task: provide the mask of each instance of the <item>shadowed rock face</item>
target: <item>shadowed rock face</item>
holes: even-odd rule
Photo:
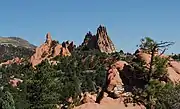
[[[99,26],[98,30],[97,28],[97,33],[96,35],[92,35],[92,33],[90,32],[87,33],[85,37],[84,42],[83,41],[82,46],[86,48],[87,49],[97,49],[102,52],[108,53],[112,53],[116,51],[115,47],[113,43],[109,37],[107,33],[106,28],[102,26]]]
[[[53,40],[52,39],[50,33],[47,33],[46,38],[46,39],[45,43],[41,45],[42,46],[36,48],[36,52],[31,56],[30,63],[31,63],[33,67],[41,63],[42,61],[46,59],[50,59],[60,55],[61,56],[69,56],[71,55],[71,51],[72,51],[74,47],[73,42],[69,43],[67,40],[67,42],[63,42],[63,44],[59,44],[57,41]]]

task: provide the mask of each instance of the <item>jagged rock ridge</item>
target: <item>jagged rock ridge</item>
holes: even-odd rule
[[[32,65],[34,67],[39,64],[44,60],[47,59],[51,59],[59,55],[62,56],[70,56],[72,51],[74,47],[74,46],[73,42],[69,43],[68,41],[64,42],[61,44],[60,45],[57,41],[53,40],[52,39],[50,33],[47,33],[46,38],[46,39],[45,43],[40,46],[41,47],[37,47],[35,52],[31,57],[30,62]]]
[[[97,34],[96,35],[92,35],[92,33],[90,32],[87,33],[85,37],[84,41],[81,46],[85,47],[84,48],[89,50],[90,49],[96,49],[102,52],[108,53],[112,53],[116,51],[115,47],[113,43],[109,37],[107,33],[107,31],[105,27],[100,25],[97,30]]]

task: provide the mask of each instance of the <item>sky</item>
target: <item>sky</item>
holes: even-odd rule
[[[122,49],[126,52],[133,52],[137,49],[136,45],[140,43],[140,39],[147,36],[152,38],[157,41],[172,41],[176,43],[168,49],[168,53],[180,53],[180,0],[0,0],[0,36],[17,36],[23,38],[27,40],[31,43],[36,45],[40,45],[44,42],[46,33],[50,31],[52,38],[61,42],[68,40],[74,41],[76,45],[80,45],[82,42],[86,33],[90,31],[94,34],[96,34],[96,30],[99,25],[103,25],[107,27],[108,34],[114,43],[117,49],[118,50]]]

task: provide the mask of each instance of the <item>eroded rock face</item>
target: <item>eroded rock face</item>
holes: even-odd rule
[[[43,44],[39,47],[37,47],[35,52],[34,55],[31,56],[30,62],[32,65],[34,67],[39,64],[44,60],[46,59],[50,59],[59,55],[62,56],[69,56],[71,55],[71,51],[72,51],[74,47],[73,43],[72,41],[69,45],[69,42],[63,42],[63,44],[59,44],[57,41],[53,40],[52,39],[50,33],[47,33],[46,38],[46,40],[44,44]]]
[[[90,32],[86,34],[84,41],[82,44],[82,46],[86,48],[87,49],[96,49],[102,52],[108,53],[112,53],[116,51],[115,47],[113,43],[109,37],[107,33],[106,28],[100,25],[98,29],[97,28],[97,33],[96,35],[92,35],[92,33]]]

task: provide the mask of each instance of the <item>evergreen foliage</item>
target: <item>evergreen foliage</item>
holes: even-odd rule
[[[157,97],[156,108],[159,109],[179,109],[180,107],[180,93],[179,95],[180,91],[180,85],[178,84],[175,86],[174,86],[171,84],[166,84],[160,91],[156,97]]]
[[[15,109],[15,104],[13,98],[13,97],[10,92],[6,91],[5,91],[1,99],[1,109]]]
[[[88,92],[96,92],[98,88],[102,86],[104,82],[106,72],[105,65],[106,65],[104,61],[109,55],[94,51],[82,52],[75,51],[77,52],[73,52],[73,55],[68,57],[56,57],[57,65],[51,65],[48,60],[44,61],[34,69],[28,64],[24,64],[20,65],[13,64],[8,67],[4,66],[0,68],[0,72],[2,72],[3,80],[1,85],[7,90],[11,92],[14,98],[16,108],[21,109],[45,109],[43,108],[50,109],[56,109],[58,105],[71,106],[81,104],[79,103],[81,93]],[[12,79],[12,74],[15,78],[19,78],[24,81],[20,84],[15,88],[8,84],[10,79]],[[72,103],[68,102],[67,99],[72,97],[74,102]]]

